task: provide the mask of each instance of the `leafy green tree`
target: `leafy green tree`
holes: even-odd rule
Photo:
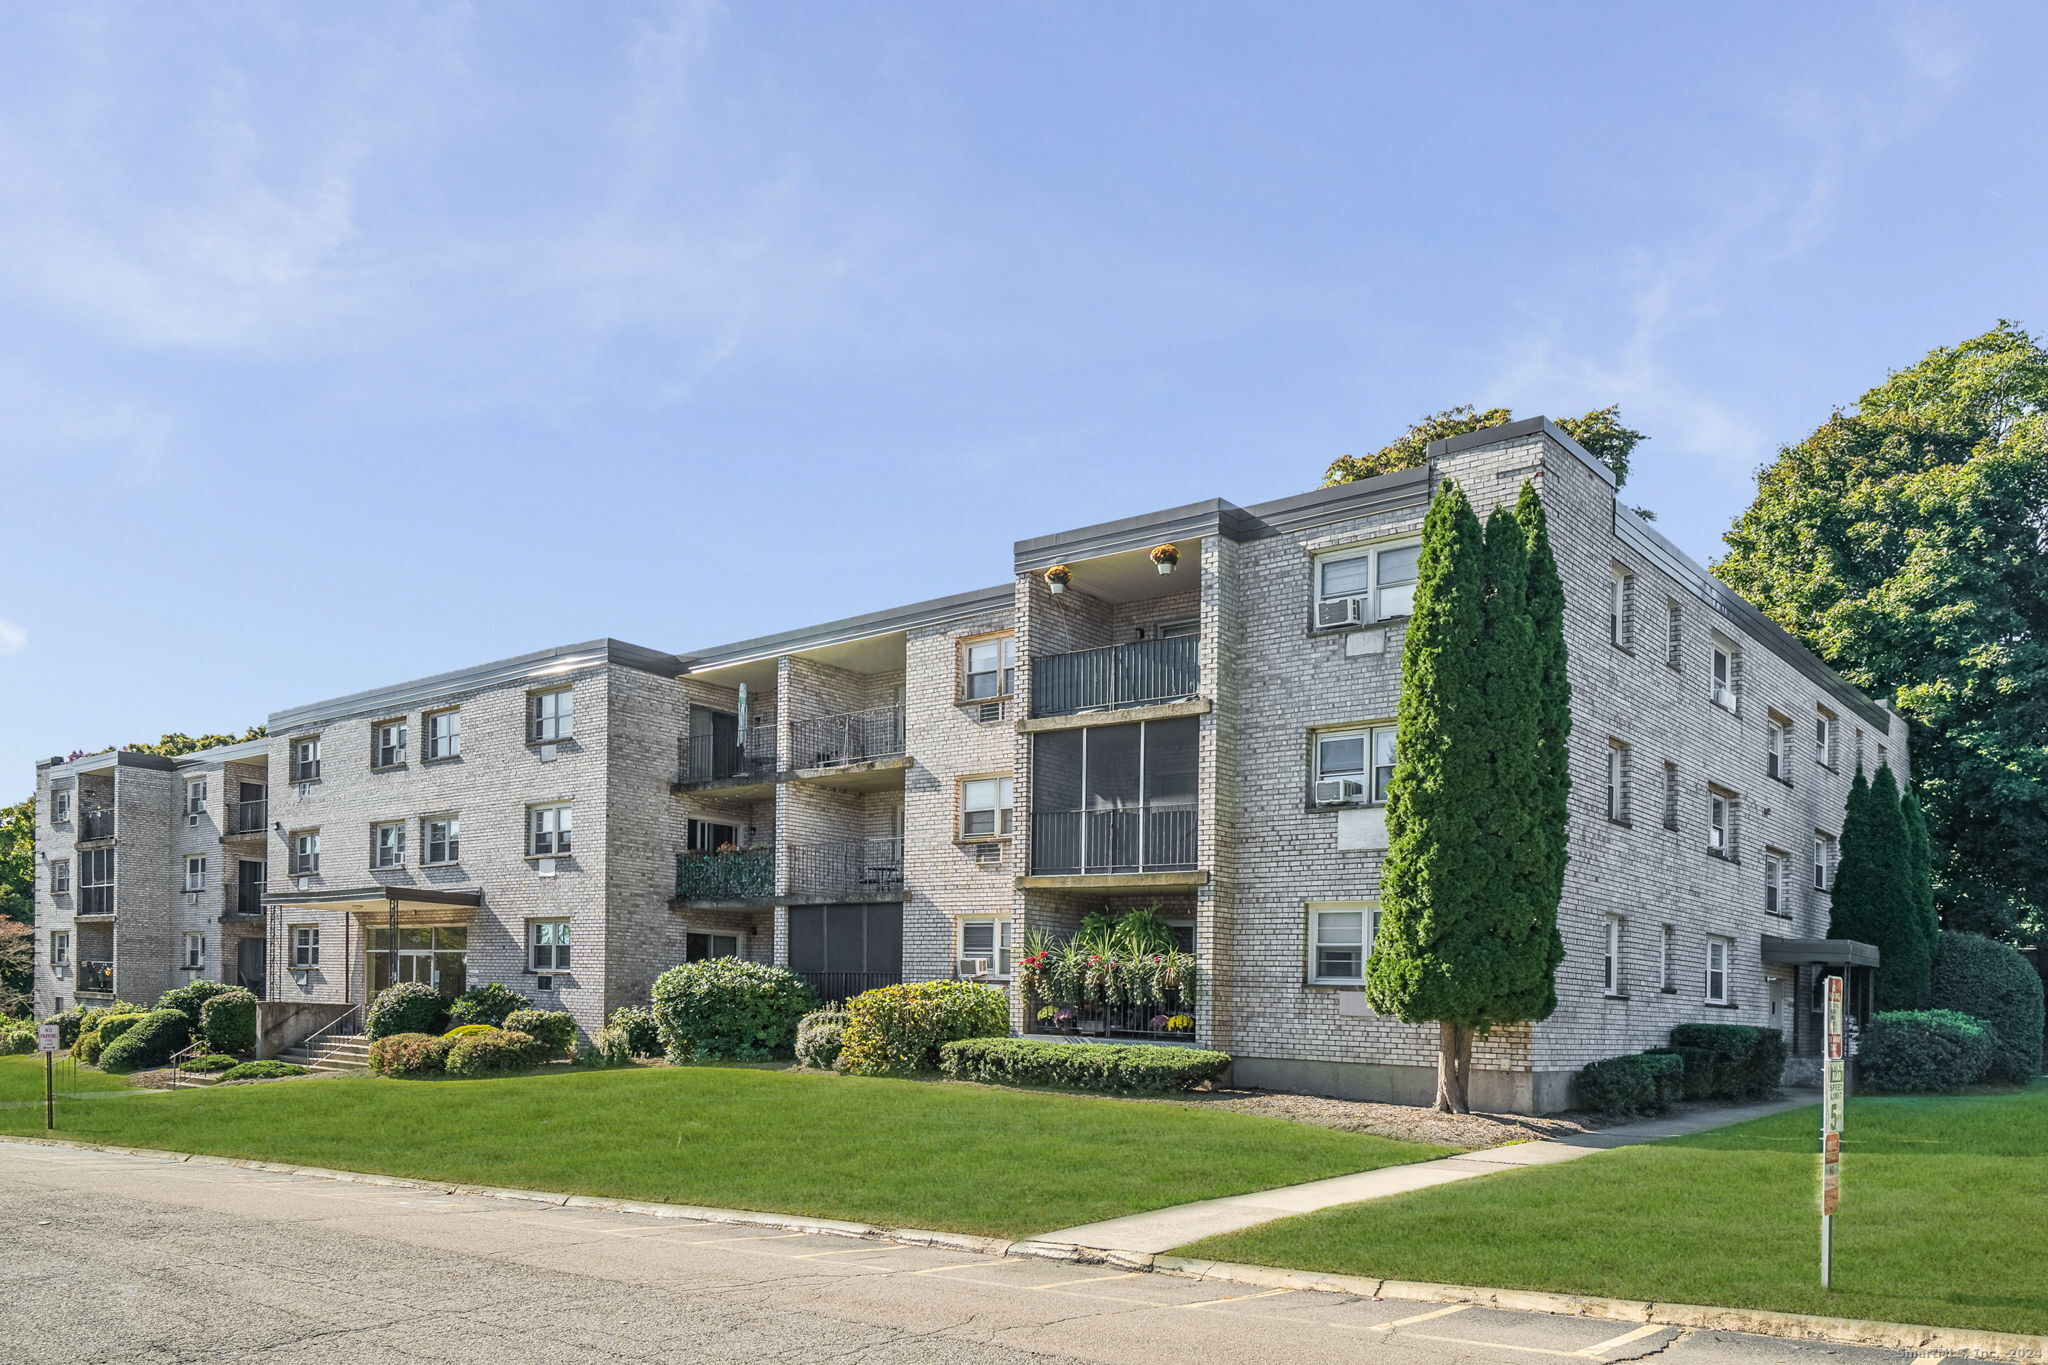
[[[2042,542],[2048,499],[2048,351],[2011,322],[1894,373],[1759,472],[1757,497],[1726,537],[1730,552],[1715,568],[1721,577],[1859,686],[1894,700],[1914,726],[1913,764],[1929,829],[1939,913],[1946,928],[2038,940],[2048,908],[2048,637],[2048,554]]]
[[[1534,691],[1537,709],[1539,836],[1547,855],[1542,897],[1553,933],[1568,859],[1567,829],[1571,784],[1568,742],[1572,727],[1571,699],[1564,628],[1565,595],[1547,530],[1547,514],[1532,482],[1524,482],[1515,514],[1527,538],[1528,609],[1537,657],[1537,682]],[[1563,953],[1560,939],[1551,972]]]
[[[1330,486],[1422,466],[1428,444],[1512,421],[1514,413],[1505,407],[1477,410],[1470,405],[1461,405],[1422,418],[1398,439],[1364,456],[1339,456],[1327,469],[1324,484]],[[1621,424],[1618,406],[1610,406],[1573,418],[1556,419],[1556,425],[1612,470],[1618,488],[1628,480],[1632,450],[1648,436]]]
[[[212,734],[194,737],[174,732],[163,736],[157,742],[120,746],[130,751],[174,758],[267,736],[267,726],[253,726],[242,735]]]
[[[11,806],[0,809],[0,919],[29,923],[33,921],[34,901],[34,861],[35,799],[31,797]]]
[[[1876,1003],[1879,1010],[1912,1010],[1924,1008],[1928,997],[1934,943],[1922,926],[1920,905],[1913,886],[1913,861],[1907,824],[1891,768],[1881,764],[1874,779],[1866,779],[1860,767],[1852,784],[1839,849],[1839,862],[1831,897],[1830,937],[1846,938],[1877,946],[1881,958],[1876,981]]]

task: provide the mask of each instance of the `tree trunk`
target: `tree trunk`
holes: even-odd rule
[[[1469,1113],[1468,1084],[1472,1046],[1472,1032],[1468,1029],[1448,1023],[1440,1023],[1439,1080],[1435,1108],[1441,1112],[1461,1114]]]

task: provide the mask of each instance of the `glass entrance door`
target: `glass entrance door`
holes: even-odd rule
[[[422,982],[432,986],[443,995],[452,997],[466,991],[467,927],[434,927],[430,928],[372,929],[368,933],[367,975],[372,993],[401,982]]]

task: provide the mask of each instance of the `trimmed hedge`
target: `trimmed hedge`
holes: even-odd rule
[[[2042,979],[2018,949],[1976,934],[1946,931],[1939,935],[1933,967],[1930,1009],[1960,1011],[1990,1023],[1998,1038],[1998,1055],[1984,1078],[2025,1085],[2043,1070],[2044,1003]]]
[[[74,1059],[88,1066],[100,1066],[105,1048],[143,1018],[147,1011],[136,1010],[132,1012],[104,1015],[90,1021],[80,1034],[71,1051]]]
[[[653,1012],[668,1061],[679,1063],[707,1060],[752,1060],[791,1055],[797,1027],[803,1017],[818,1007],[816,995],[802,979],[787,968],[726,957],[687,963],[664,972],[653,986]]]
[[[232,1056],[220,1054],[202,1055],[182,1063],[185,1071],[204,1074],[227,1071],[239,1065],[239,1060]]]
[[[804,1066],[822,1070],[835,1069],[843,1047],[843,1034],[849,1015],[842,1009],[825,1009],[806,1015],[799,1023],[795,1043],[795,1059]]]
[[[374,1074],[394,1078],[413,1078],[444,1073],[446,1055],[458,1040],[424,1033],[390,1034],[373,1041],[369,1048],[369,1070]]]
[[[99,1064],[103,1071],[120,1074],[167,1065],[175,1054],[191,1041],[191,1024],[184,1012],[173,1007],[145,1013],[124,1026],[118,1036],[104,1045]]]
[[[1086,1043],[989,1037],[976,1037],[943,1043],[938,1049],[940,1071],[950,1079],[996,1083],[1057,1086],[1111,1093],[1165,1095],[1217,1080],[1232,1062],[1227,1053],[1186,1048],[1136,1044]]]
[[[299,1065],[266,1059],[242,1062],[219,1075],[222,1081],[258,1080],[307,1075],[310,1069]]]
[[[969,1038],[1006,1037],[1009,1030],[1008,999],[1003,990],[990,986],[946,979],[876,988],[849,999],[839,1070],[852,1075],[879,1075],[936,1069],[939,1049],[944,1043]]]
[[[545,1060],[545,1047],[527,1034],[501,1029],[493,1029],[456,1038],[445,1055],[444,1068],[448,1075],[471,1078],[502,1074],[528,1069]]]
[[[665,1053],[654,1012],[646,1006],[623,1006],[614,1011],[609,1021],[609,1028],[622,1031],[627,1059],[638,1057],[660,1057]]]
[[[1872,1016],[1863,1032],[1858,1060],[1858,1078],[1869,1089],[1903,1093],[1922,1093],[1955,1090],[1979,1081],[1998,1065],[2000,1043],[1991,1024],[1956,1010],[1890,1011]]]
[[[388,987],[373,998],[368,1009],[365,1024],[367,1035],[371,1040],[401,1034],[439,1033],[448,1012],[447,1001],[435,988],[424,982],[401,982]]]
[[[209,1000],[239,988],[222,982],[200,979],[167,991],[159,998],[155,1009],[176,1009],[186,1016],[190,1030],[196,1035],[203,1028],[203,1006]]]
[[[1703,1049],[1714,1055],[1714,1080],[1710,1098],[1737,1100],[1767,1099],[1780,1085],[1786,1060],[1786,1047],[1783,1033],[1775,1028],[1741,1025],[1691,1023],[1675,1026],[1670,1033],[1671,1046]]]
[[[200,1011],[201,1025],[200,1032],[207,1046],[219,1053],[253,1052],[258,1042],[258,1000],[252,992],[241,988],[231,988],[204,1000]]]
[[[531,1002],[523,996],[498,983],[486,983],[457,996],[447,1009],[450,1025],[482,1024],[501,1028],[510,1014],[518,1010],[531,1008]]]
[[[1578,1101],[1587,1110],[1618,1115],[1651,1115],[1663,1112],[1685,1094],[1685,1060],[1675,1053],[1645,1052],[1614,1057],[1589,1064],[1578,1073]]]
[[[1644,1050],[1647,1055],[1671,1055],[1680,1058],[1683,1069],[1682,1098],[1686,1100],[1704,1100],[1714,1098],[1717,1067],[1717,1054],[1707,1049],[1690,1046],[1664,1046]]]
[[[552,1057],[569,1054],[573,1051],[577,1033],[573,1017],[565,1011],[552,1011],[528,1008],[514,1011],[506,1018],[504,1026],[508,1030],[526,1034],[547,1049],[547,1054]]]

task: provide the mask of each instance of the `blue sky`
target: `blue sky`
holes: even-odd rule
[[[1628,493],[1694,554],[1712,556],[1759,463],[1894,367],[2006,317],[2048,327],[2041,263],[2044,21],[2037,5],[890,4],[50,5],[0,4],[0,451],[12,591],[0,599],[0,775],[25,789],[33,758],[125,740],[245,726],[284,706],[599,634],[677,650],[1003,581],[1013,539],[1216,495],[1243,503],[1312,488],[1331,456],[1377,447],[1422,414],[1464,401],[1563,416],[1612,402],[1649,434]]]

